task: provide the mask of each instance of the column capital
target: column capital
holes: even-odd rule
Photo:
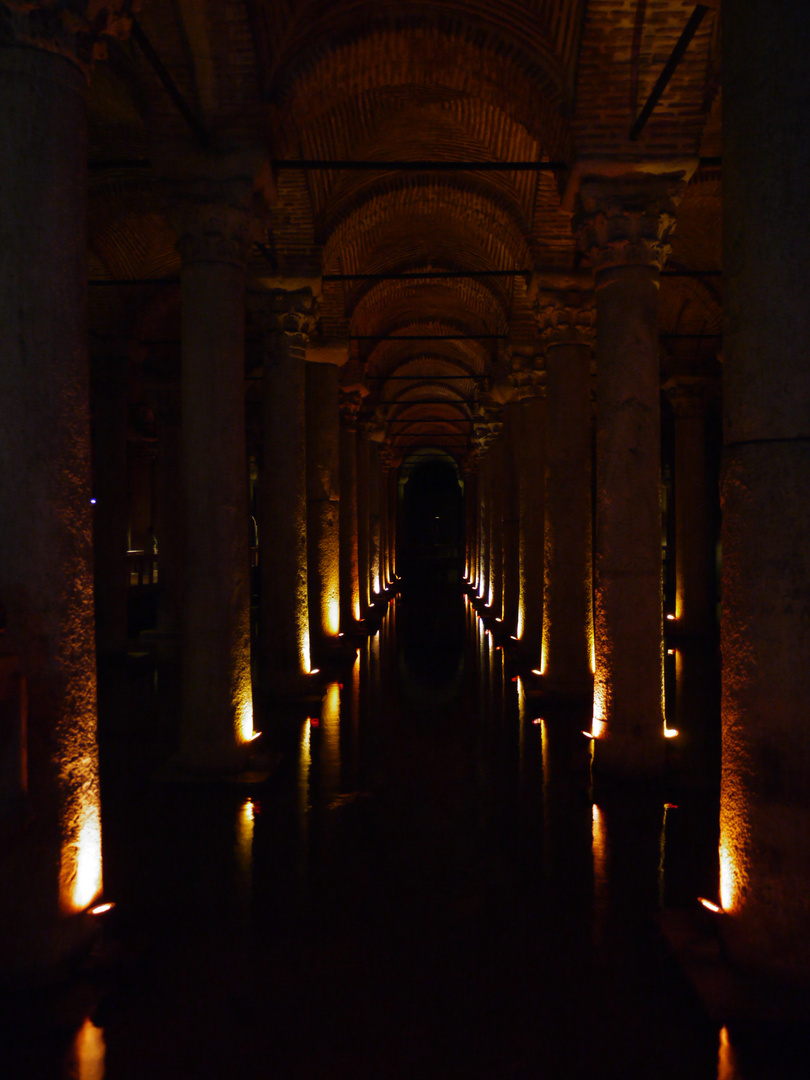
[[[540,288],[534,298],[533,305],[537,318],[540,335],[546,349],[559,345],[581,345],[592,347],[595,339],[596,317],[595,293],[578,289]]]
[[[137,6],[137,0],[0,0],[0,47],[34,48],[67,58],[81,68],[89,79],[94,61],[106,58],[106,41],[112,37],[123,39],[128,37],[131,28],[133,7]]]
[[[359,413],[362,405],[362,398],[361,394],[354,390],[349,390],[339,387],[339,408],[342,425],[348,430],[354,432],[357,430]]]
[[[245,268],[253,242],[258,233],[258,221],[251,208],[252,182],[240,179],[230,184],[200,180],[185,184],[175,190],[174,222],[178,233],[178,248],[184,263],[226,263]]]
[[[715,381],[702,376],[681,375],[671,378],[662,386],[671,404],[676,417],[695,417],[704,415],[710,402],[717,394],[717,389]]]
[[[633,174],[622,176],[589,176],[582,179],[572,224],[579,249],[595,272],[626,266],[649,266],[660,271],[670,252],[669,240],[676,223],[676,209],[685,188],[683,173],[668,174]]]
[[[310,287],[293,290],[284,290],[276,289],[265,292],[248,294],[247,301],[248,310],[256,319],[263,335],[267,337],[281,336],[298,339],[299,344],[306,346],[315,330],[320,312],[320,303]]]
[[[546,375],[545,370],[536,364],[529,366],[516,367],[510,375],[510,379],[515,391],[515,400],[522,402],[545,395],[545,383]]]

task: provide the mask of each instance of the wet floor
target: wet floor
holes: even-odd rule
[[[599,791],[591,787],[587,716],[543,712],[460,591],[438,573],[393,599],[377,634],[361,643],[356,660],[325,683],[323,702],[301,712],[264,717],[263,751],[280,757],[274,776],[253,786],[224,788],[154,783],[153,777],[176,738],[177,688],[171,666],[146,660],[102,679],[100,698],[106,893],[117,905],[107,916],[99,949],[63,1004],[58,1027],[24,1024],[4,1060],[24,1080],[181,1080],[185,1078],[522,1078],[582,1080],[787,1080],[807,1074],[797,1049],[772,1031],[729,1030],[708,1019],[662,943],[656,920],[663,909],[689,906],[716,881],[716,795],[708,785],[682,784],[676,775],[661,789]]]

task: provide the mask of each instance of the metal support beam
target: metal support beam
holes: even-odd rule
[[[642,110],[630,129],[629,138],[632,142],[637,140],[668,84],[693,37],[709,9],[706,5],[697,4],[671,53]]]

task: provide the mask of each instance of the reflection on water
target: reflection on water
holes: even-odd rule
[[[744,1080],[743,1074],[738,1071],[735,1053],[731,1043],[727,1027],[723,1026],[720,1030],[719,1037],[717,1080]]]
[[[151,784],[146,770],[134,779],[126,745],[111,756],[109,729],[101,749],[120,770],[106,789],[119,795],[104,802],[110,894],[118,901],[114,915],[130,922],[149,941],[122,994],[114,993],[101,1029],[86,1021],[71,1046],[69,1067],[59,1044],[59,1068],[31,1065],[24,1080],[90,1080],[107,1072],[117,1080],[180,1080],[184,1077],[304,1080],[455,1078],[471,1080],[803,1080],[804,1070],[752,1068],[739,1039],[706,1020],[664,954],[654,923],[660,908],[710,894],[711,867],[704,852],[717,848],[715,796],[701,788],[680,790],[662,811],[662,794],[592,788],[587,716],[542,704],[468,602],[443,585],[439,571],[403,591],[376,634],[362,641],[353,663],[324,672],[323,699],[261,722],[280,759],[278,770],[266,783],[244,791]],[[156,699],[131,697],[144,705],[127,730],[140,733]]]
[[[88,1017],[77,1032],[70,1050],[67,1076],[69,1080],[103,1080],[105,1073],[105,1058],[106,1050],[103,1029],[94,1025]]]

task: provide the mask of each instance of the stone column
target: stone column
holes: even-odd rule
[[[340,556],[340,624],[345,633],[361,618],[358,542],[357,460],[357,418],[360,402],[357,394],[344,394],[341,399],[340,412],[340,473],[339,477],[340,489],[339,528]]]
[[[669,381],[665,387],[675,415],[675,466],[674,470],[676,617],[678,634],[702,637],[710,633],[714,624],[715,590],[714,576],[715,554],[710,532],[710,497],[707,467],[705,430],[707,409],[711,396],[711,389],[706,380],[698,377],[680,376]]]
[[[308,362],[306,366],[306,403],[307,431],[306,454],[307,498],[307,538],[310,624],[316,659],[327,645],[335,643],[340,629],[339,560],[339,442],[338,367],[330,363]]]
[[[182,620],[184,529],[183,521],[181,392],[178,384],[164,386],[158,409],[158,439],[156,469],[155,528],[158,547],[158,572],[159,590],[157,632],[163,636],[180,635]]]
[[[99,653],[123,654],[127,644],[128,569],[127,562],[127,343],[117,341],[116,346],[93,358],[92,407],[93,507],[93,533],[96,645]]]
[[[370,604],[370,547],[369,524],[369,442],[366,437],[365,426],[358,426],[356,455],[357,467],[357,518],[358,540],[358,571],[359,577],[361,618],[366,618]]]
[[[504,428],[504,463],[503,566],[503,622],[510,636],[516,636],[518,623],[520,603],[520,516],[519,483],[517,472],[517,461],[521,406],[518,400],[513,400],[506,405]]]
[[[491,457],[482,446],[481,461],[479,469],[479,563],[477,596],[487,605],[489,600],[490,516],[491,468]]]
[[[235,175],[220,182],[187,182],[179,192],[178,227],[181,256],[182,336],[182,433],[185,545],[182,645],[183,653],[183,700],[181,757],[185,768],[220,773],[240,767],[253,732],[250,631],[248,478],[246,461],[244,356],[245,268],[252,237],[253,219],[249,211],[253,178],[241,172],[241,162],[211,162],[211,168],[231,166]]]
[[[576,699],[589,699],[593,692],[592,654],[593,650],[591,480],[591,359],[596,315],[593,294],[573,289],[541,291],[538,298],[539,329],[546,348],[546,444],[544,559],[544,606],[542,668],[545,688],[550,695]]]
[[[502,432],[490,451],[490,540],[489,549],[490,553],[489,568],[490,591],[488,608],[491,615],[502,622],[503,612],[503,571],[504,549],[503,535],[504,513],[504,492],[505,474],[503,436]]]
[[[311,669],[308,587],[305,372],[307,342],[316,322],[317,306],[310,288],[292,291],[274,290],[264,295],[252,296],[250,305],[263,336],[262,451],[257,494],[260,582],[260,625],[257,672],[262,696],[279,697],[302,690]]]
[[[810,371],[807,354],[810,326],[810,143],[795,134],[804,128],[810,84],[810,18],[794,4],[732,1],[723,6],[724,68],[724,414],[722,622],[723,699],[722,704],[723,754],[720,826],[721,903],[726,913],[722,925],[730,958],[763,974],[804,986],[810,985],[810,784],[810,741],[807,736],[807,707],[810,695]],[[751,154],[757,145],[768,152]]]
[[[0,161],[3,189],[0,201],[0,398],[4,415],[0,427],[0,599],[8,625],[4,646],[19,658],[19,669],[29,688],[28,749],[30,811],[17,830],[9,823],[12,840],[0,856],[0,909],[11,914],[0,924],[0,968],[6,978],[33,978],[57,967],[87,934],[92,918],[68,918],[85,910],[101,890],[101,837],[96,732],[96,696],[86,275],[87,73],[99,34],[108,31],[117,6],[112,3],[93,20],[84,18],[86,5],[74,4],[68,21],[54,4],[0,4]]]
[[[517,635],[523,655],[539,668],[541,657],[544,599],[543,553],[546,410],[544,373],[536,369],[517,371],[513,376],[520,403],[517,419],[516,458],[520,512],[519,537],[519,570],[520,578]]]
[[[465,467],[465,578],[468,585],[474,586],[476,580],[477,558],[477,519],[478,476],[472,453],[468,457]]]
[[[664,768],[664,743],[660,488],[660,413],[658,315],[659,270],[669,251],[665,240],[673,227],[676,199],[682,188],[682,174],[657,176],[634,175],[617,178],[585,178],[580,188],[579,240],[595,272],[597,312],[597,480],[594,729],[600,736],[595,745],[596,766],[618,774],[654,774]]]
[[[391,454],[389,448],[383,444],[379,449],[380,470],[379,483],[380,513],[380,585],[381,593],[388,589],[389,577],[388,510],[389,477]]]
[[[378,443],[374,441],[369,442],[368,486],[369,496],[369,597],[370,603],[374,603],[381,590],[380,556],[381,552],[380,543],[381,539],[380,522],[381,505],[380,501],[381,469]]]
[[[388,514],[388,548],[389,578],[392,583],[397,580],[397,568],[396,551],[399,471],[398,466],[392,459],[388,472],[387,508]]]

